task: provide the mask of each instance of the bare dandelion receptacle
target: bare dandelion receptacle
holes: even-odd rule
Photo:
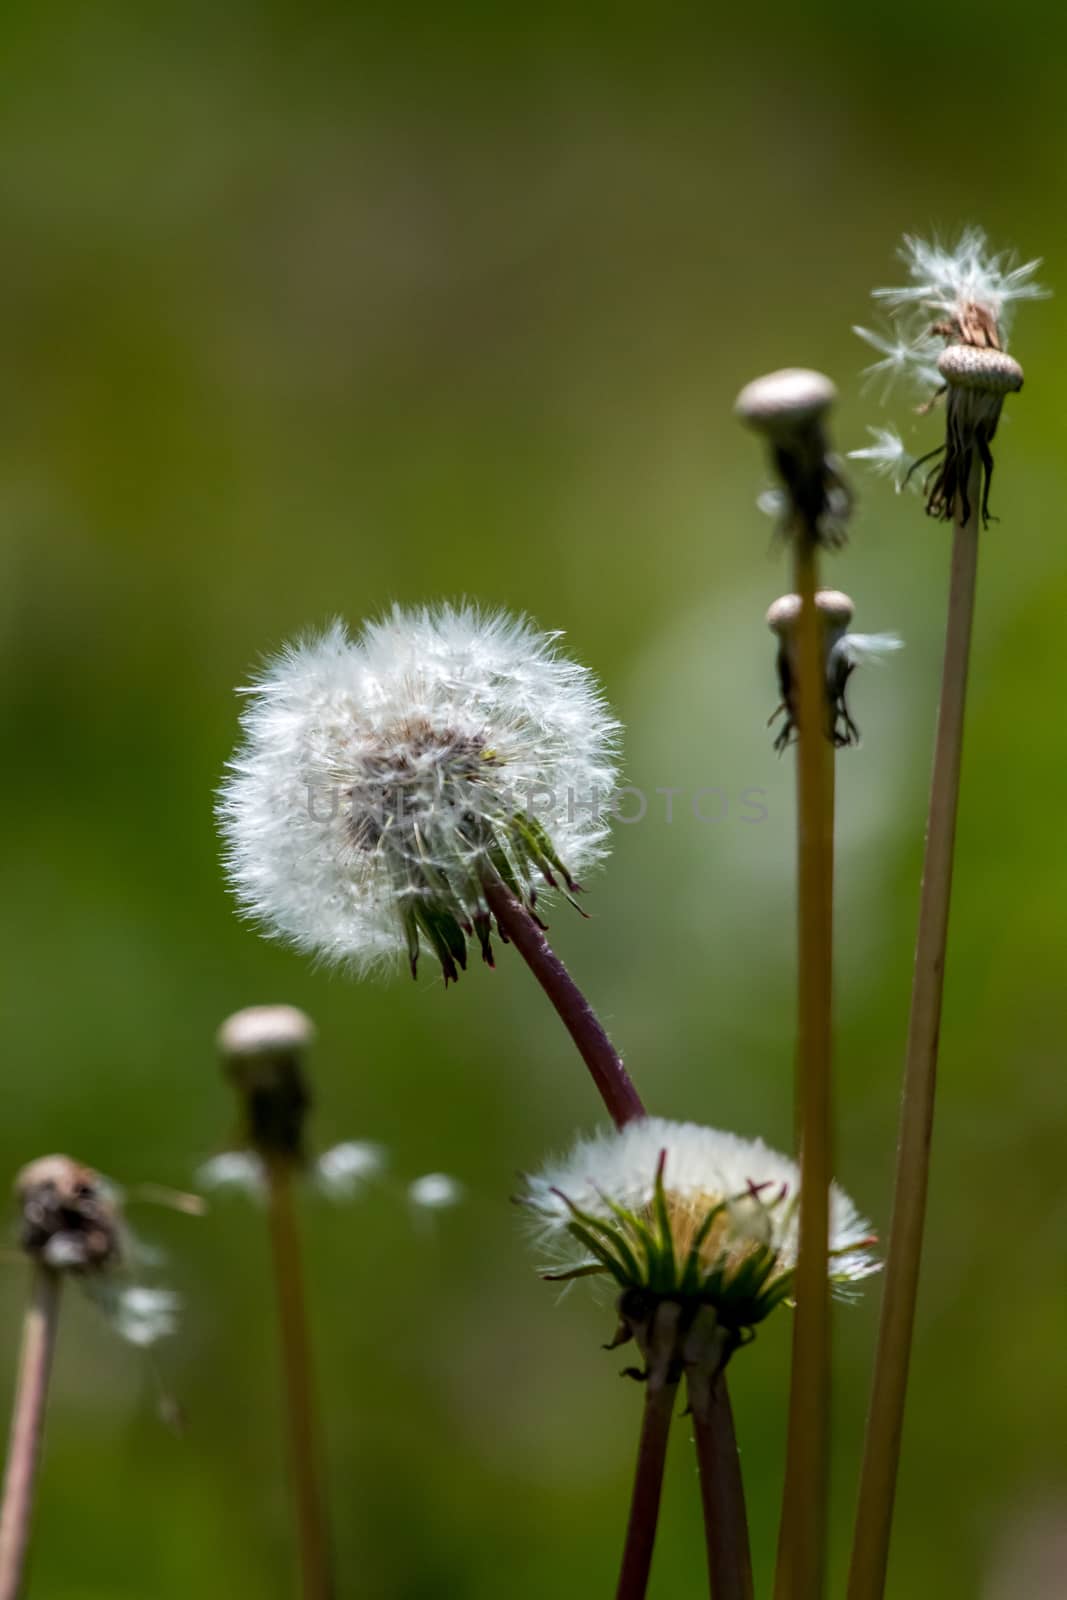
[[[774,465],[785,491],[780,503],[780,529],[786,537],[812,537],[818,542],[832,547],[844,542],[853,497],[828,440],[824,421],[836,397],[836,388],[827,376],[811,369],[787,368],[759,377],[743,387],[735,403],[735,416],[766,438]]]
[[[841,591],[825,589],[816,592],[815,602],[820,624],[826,695],[826,736],[836,749],[860,744],[860,733],[847,704],[846,691],[855,667],[863,662],[880,660],[901,647],[902,641],[894,634],[861,634],[848,631],[854,609],[851,599]],[[796,644],[801,602],[798,594],[787,594],[774,601],[766,613],[766,623],[778,640],[776,665],[781,701],[769,720],[771,724],[784,714],[784,721],[773,745],[780,754],[795,737],[798,719],[796,688],[797,671]]]

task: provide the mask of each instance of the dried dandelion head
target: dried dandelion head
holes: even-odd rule
[[[832,380],[815,370],[792,368],[773,372],[749,382],[736,398],[735,413],[740,420],[766,438],[782,489],[768,503],[778,512],[781,531],[787,537],[808,538],[830,547],[844,543],[853,496],[842,474],[839,459],[830,449],[824,421],[837,395]]]
[[[124,1216],[121,1191],[93,1169],[59,1154],[40,1158],[23,1167],[15,1181],[15,1198],[19,1221],[19,1241],[24,1254],[50,1271],[75,1278],[124,1341],[140,1346],[148,1346],[176,1331],[180,1298],[168,1289],[131,1281],[133,1270],[151,1259],[129,1229]]]
[[[860,743],[860,732],[849,710],[846,693],[852,673],[859,663],[880,661],[903,646],[897,634],[864,634],[848,631],[854,612],[852,600],[841,591],[827,589],[816,592],[815,601],[821,627],[826,695],[826,736],[837,749]],[[786,594],[772,603],[766,615],[767,624],[778,640],[776,663],[781,702],[769,719],[769,725],[784,713],[784,721],[773,746],[780,754],[794,738],[797,726],[796,680],[797,676],[796,653],[797,626],[802,605],[798,594]]]
[[[958,505],[965,521],[971,516],[970,491],[973,478],[980,483],[982,518],[988,524],[990,484],[994,465],[991,449],[1006,395],[1023,387],[1023,368],[1007,352],[1007,334],[1016,303],[1044,297],[1047,292],[1034,281],[1038,259],[1019,265],[1009,253],[991,253],[981,229],[965,229],[953,249],[906,235],[900,252],[912,281],[903,287],[875,289],[873,297],[888,309],[892,319],[890,332],[854,329],[881,357],[867,371],[873,376],[911,376],[927,394],[923,412],[943,398],[946,406],[946,442],[909,465],[908,474],[926,462],[934,462],[923,484],[928,514],[951,521]],[[852,453],[885,471],[886,449],[878,445]]]
[[[243,742],[233,758],[218,806],[228,873],[243,909],[276,935],[325,961],[349,964],[362,972],[404,953],[413,972],[424,947],[438,960],[447,983],[465,966],[472,937],[491,964],[491,919],[484,886],[501,882],[531,909],[542,888],[578,891],[577,877],[605,854],[618,731],[593,676],[559,651],[557,634],[544,634],[523,618],[443,606],[393,613],[352,638],[340,623],[287,649],[248,692]]]

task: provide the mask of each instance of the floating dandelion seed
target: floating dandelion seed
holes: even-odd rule
[[[306,1153],[306,1120],[313,1103],[304,1065],[306,1053],[315,1038],[315,1026],[303,1012],[287,1004],[244,1008],[227,1019],[218,1030],[218,1041],[226,1074],[238,1091],[243,1111],[238,1147],[214,1155],[197,1169],[197,1182],[205,1189],[239,1192],[262,1202],[269,1197],[272,1165],[279,1164],[307,1181],[319,1193],[340,1202],[361,1198],[371,1184],[386,1177],[390,1154],[382,1144],[367,1140],[345,1140],[313,1158]],[[433,1209],[456,1204],[462,1197],[462,1186],[447,1174],[435,1173],[416,1180],[407,1190],[409,1201],[418,1208]]]
[[[867,431],[874,441],[871,445],[849,451],[848,459],[864,461],[875,475],[889,478],[893,483],[895,491],[899,493],[910,483],[914,487],[913,469],[916,464],[896,430],[891,427],[868,427]]]
[[[927,392],[926,411],[944,396],[946,403],[946,442],[911,464],[908,475],[926,462],[935,461],[924,483],[927,513],[941,520],[951,520],[958,498],[966,521],[970,516],[969,485],[976,462],[980,473],[982,521],[989,524],[989,493],[994,464],[991,451],[1005,395],[1023,388],[1023,369],[1006,351],[1007,331],[1016,302],[1045,298],[1048,292],[1033,280],[1041,261],[1016,265],[1014,255],[990,252],[982,230],[966,229],[953,249],[906,235],[901,253],[913,282],[902,287],[875,289],[874,295],[894,316],[892,332],[885,335],[857,326],[854,331],[882,355],[867,371],[873,375],[914,377]],[[884,444],[853,453],[884,472],[889,458]]]
[[[684,1335],[702,1311],[710,1311],[723,1337],[717,1356],[721,1362],[775,1307],[792,1296],[798,1245],[799,1170],[795,1163],[761,1143],[694,1124],[651,1118],[629,1124],[620,1131],[579,1140],[569,1156],[529,1178],[521,1201],[533,1219],[537,1244],[554,1259],[543,1275],[555,1281],[608,1276],[622,1290],[620,1339],[642,1336],[636,1324],[648,1321],[661,1301],[677,1302],[681,1308],[680,1334]],[[869,1225],[836,1184],[831,1191],[829,1272],[832,1283],[841,1290],[877,1270]]]
[[[847,631],[855,610],[851,599],[839,590],[819,590],[814,599],[822,626],[827,714],[826,735],[837,749],[860,743],[860,732],[850,713],[846,697],[848,683],[856,665],[878,662],[901,648],[903,642],[895,633],[863,634]],[[796,685],[796,639],[801,603],[799,595],[789,594],[774,601],[765,619],[779,641],[776,662],[781,701],[769,719],[769,725],[784,713],[786,718],[773,746],[780,754],[792,740],[797,728]]]
[[[417,1208],[434,1211],[451,1208],[463,1199],[463,1188],[453,1177],[442,1173],[428,1173],[416,1179],[409,1185],[408,1196],[410,1203]]]
[[[604,855],[618,731],[591,673],[560,653],[557,635],[541,633],[526,619],[446,606],[394,612],[352,638],[340,623],[287,649],[248,692],[243,743],[232,760],[218,806],[228,873],[243,909],[276,935],[328,962],[348,963],[361,972],[405,953],[413,973],[423,947],[435,955],[448,982],[465,966],[471,936],[491,964],[491,919],[485,885],[502,885],[531,909],[542,887],[577,893],[576,876]]]

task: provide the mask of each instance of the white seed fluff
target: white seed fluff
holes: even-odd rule
[[[609,802],[616,783],[617,726],[591,673],[560,653],[557,634],[543,634],[527,619],[461,606],[392,611],[352,637],[341,621],[292,645],[271,662],[253,686],[242,718],[243,740],[229,766],[218,806],[228,876],[243,910],[272,934],[323,960],[366,970],[404,953],[404,901],[444,874],[451,897],[469,917],[482,910],[478,882],[489,834],[503,816],[525,809],[543,826],[569,872],[583,873],[605,853]]]
[[[975,307],[985,314],[996,328],[1003,347],[1016,302],[1046,298],[1049,292],[1033,280],[1041,264],[1040,259],[1017,265],[1013,252],[991,253],[983,230],[968,227],[952,248],[911,236],[905,236],[899,254],[906,265],[911,282],[902,286],[877,288],[871,294],[892,316],[892,326],[885,334],[858,326],[853,330],[879,353],[881,359],[866,369],[868,376],[909,377],[930,394],[941,388],[943,380],[937,368],[937,357],[945,339],[934,332],[934,326],[951,325],[966,329],[972,323]]]
[[[652,1204],[658,1162],[665,1151],[663,1179],[668,1211],[675,1200],[680,1207],[707,1210],[720,1202],[745,1201],[753,1189],[758,1191],[769,1234],[765,1241],[778,1257],[778,1271],[793,1269],[797,1261],[799,1174],[796,1163],[759,1142],[696,1124],[648,1118],[632,1121],[619,1131],[604,1131],[579,1140],[566,1158],[550,1163],[528,1181],[527,1197],[537,1222],[539,1241],[566,1267],[578,1266],[586,1259],[581,1247],[567,1234],[572,1215],[562,1196],[582,1210],[610,1223],[614,1217],[609,1201],[631,1211],[641,1211]],[[860,1215],[847,1195],[834,1183],[830,1203],[830,1277],[837,1282],[856,1281],[879,1269],[870,1249],[870,1224]]]
[[[447,1174],[435,1172],[426,1174],[414,1180],[408,1187],[408,1198],[411,1204],[419,1209],[434,1210],[446,1209],[460,1203],[463,1197],[463,1187],[458,1181]]]
[[[919,486],[918,479],[911,473],[916,460],[909,453],[900,436],[892,427],[868,427],[867,431],[872,436],[873,444],[847,452],[850,459],[864,461],[876,475],[889,478],[899,494],[908,482],[917,490]]]
[[[1004,335],[1014,302],[1045,298],[1049,292],[1032,280],[1042,263],[1039,258],[1018,266],[1013,252],[991,253],[983,229],[972,227],[964,230],[953,248],[905,234],[899,253],[912,281],[906,286],[874,289],[873,296],[895,310],[916,306],[927,312],[955,318],[970,305],[980,305],[989,311]]]

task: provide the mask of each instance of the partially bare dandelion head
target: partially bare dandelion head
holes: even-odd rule
[[[117,1332],[128,1343],[146,1347],[176,1331],[181,1299],[171,1290],[130,1280],[133,1269],[154,1261],[154,1254],[140,1246],[126,1224],[121,1191],[96,1171],[62,1154],[37,1158],[21,1170],[14,1183],[22,1249],[28,1257],[53,1272],[74,1277]]]
[[[912,282],[900,287],[875,289],[874,298],[888,309],[893,323],[888,333],[857,327],[855,331],[880,354],[868,371],[871,376],[911,376],[928,396],[923,411],[943,397],[946,403],[946,443],[908,466],[906,477],[925,461],[934,461],[923,486],[929,515],[951,521],[959,508],[965,520],[971,516],[970,496],[975,482],[980,487],[982,520],[989,522],[989,487],[994,465],[991,450],[1005,396],[1022,388],[1023,369],[1006,351],[1008,329],[1017,302],[1043,298],[1048,292],[1034,281],[1040,260],[1019,264],[1013,254],[991,252],[981,229],[965,229],[952,248],[907,235],[900,252]],[[900,481],[888,442],[895,435],[886,435],[873,446],[850,453]]]
[[[20,1244],[26,1254],[55,1270],[89,1272],[115,1265],[122,1259],[122,1221],[120,1208],[109,1186],[96,1172],[66,1156],[56,1154],[37,1159],[21,1169],[15,1185],[16,1203],[20,1213]]]
[[[743,387],[734,405],[737,418],[766,437],[782,491],[773,497],[761,497],[761,505],[778,513],[780,531],[787,537],[813,540],[829,546],[843,544],[853,499],[835,454],[830,450],[824,420],[836,397],[836,388],[827,376],[811,369],[787,368],[759,377]]]
[[[470,938],[491,962],[491,922],[484,885],[501,882],[531,907],[541,889],[578,890],[576,877],[600,859],[606,848],[618,729],[591,674],[560,651],[557,635],[541,633],[525,618],[445,606],[394,612],[352,637],[340,623],[287,649],[252,686],[243,719],[244,741],[231,762],[218,807],[229,876],[243,908],[270,931],[323,960],[365,970],[403,954],[414,972],[421,949],[429,949],[449,982],[465,966]]]
[[[860,732],[849,710],[846,692],[851,674],[859,663],[880,660],[901,647],[902,641],[895,634],[861,634],[848,631],[855,610],[851,598],[839,590],[823,589],[816,593],[815,601],[823,647],[826,696],[826,735],[837,749],[860,743]],[[802,600],[798,594],[785,594],[772,603],[766,615],[767,624],[778,640],[776,667],[781,700],[768,722],[773,723],[784,714],[784,722],[775,739],[775,748],[780,754],[794,738],[797,726],[796,684],[797,680],[796,641]]]

